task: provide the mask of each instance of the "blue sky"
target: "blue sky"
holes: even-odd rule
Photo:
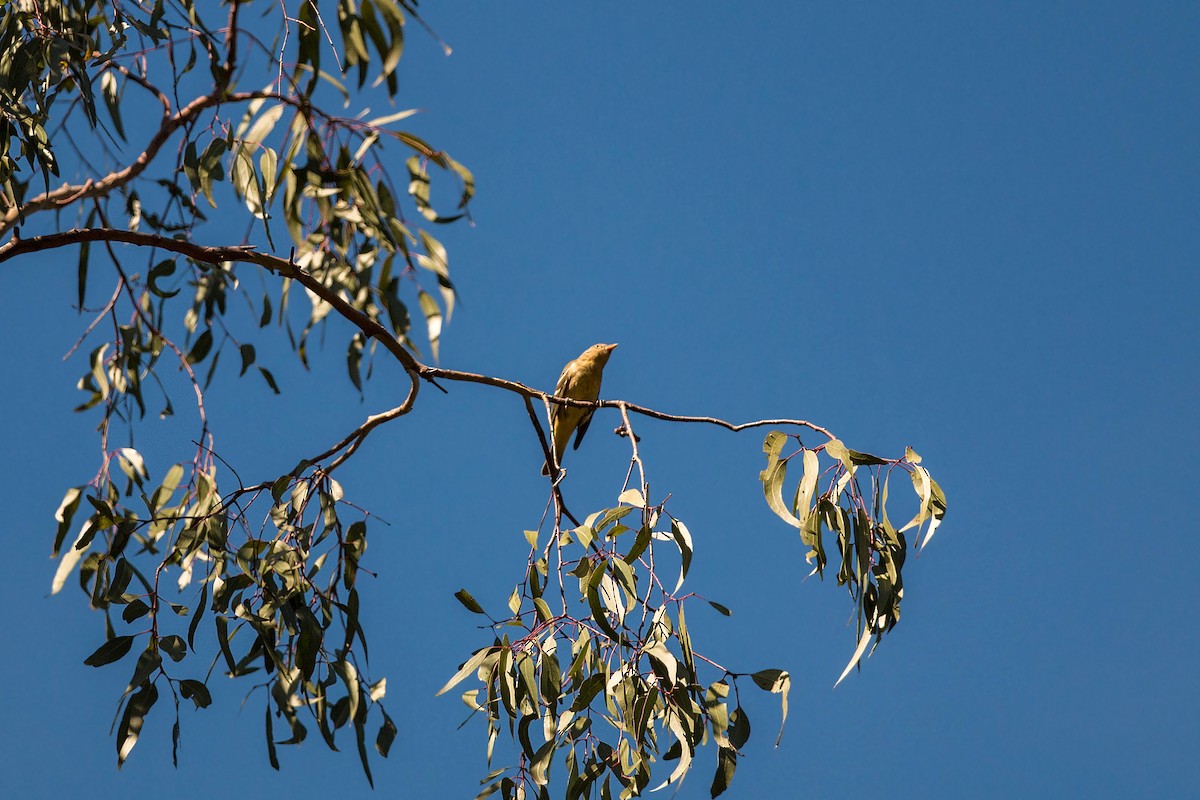
[[[427,110],[408,127],[470,166],[479,182],[474,225],[440,230],[463,301],[442,339],[442,365],[551,387],[563,363],[595,341],[618,341],[602,394],[673,412],[746,419],[802,416],[832,429],[853,448],[893,456],[912,444],[947,492],[951,511],[930,548],[909,566],[903,620],[861,671],[830,690],[854,646],[847,601],[833,581],[806,580],[801,543],[765,506],[758,481],[762,435],[640,422],[652,482],[696,537],[693,589],[732,608],[735,616],[688,615],[707,652],[738,670],[786,667],[796,680],[782,746],[772,749],[779,705],[764,697],[750,707],[755,732],[728,796],[1053,797],[1186,796],[1194,785],[1187,766],[1200,739],[1187,527],[1198,509],[1185,458],[1197,449],[1197,257],[1200,252],[1200,10],[1191,3],[751,4],[645,4],[631,11],[592,4],[429,4],[421,6],[452,57],[410,25],[400,104]],[[5,659],[2,796],[129,796],[179,786],[177,797],[279,789],[297,796],[370,796],[352,748],[330,755],[317,740],[281,750],[282,773],[267,767],[258,699],[238,710],[244,688],[213,678],[214,708],[184,715],[179,770],[170,768],[170,721],[159,715],[119,774],[109,727],[126,671],[84,667],[103,630],[76,591],[50,598],[52,514],[64,490],[96,471],[95,417],[71,414],[83,361],[60,361],[85,323],[73,311],[75,257],[61,252],[4,265],[0,276],[8,456],[0,467],[10,497],[7,574],[0,596],[9,613]],[[404,709],[391,759],[375,762],[376,796],[472,797],[484,772],[482,733],[455,698],[432,695],[484,636],[452,595],[464,585],[485,605],[502,608],[546,498],[523,405],[496,391],[464,385],[422,394],[416,414],[374,434],[340,480],[392,526],[373,529],[368,556],[379,577],[365,586],[373,672],[389,677],[390,708]],[[341,344],[328,347],[310,376],[280,358],[281,398],[227,368],[210,401],[223,454],[245,474],[277,474],[395,400],[402,383],[386,368],[361,402],[344,376]],[[629,455],[602,418],[572,458],[567,500],[578,509],[613,505]],[[707,797],[714,752],[704,754],[678,796]]]

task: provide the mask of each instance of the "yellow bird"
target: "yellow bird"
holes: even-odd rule
[[[557,396],[585,401],[596,401],[599,397],[603,370],[617,344],[595,344],[565,366],[553,392]],[[556,462],[560,463],[567,444],[573,432],[578,431],[573,448],[577,449],[590,423],[594,409],[552,404],[550,415],[551,421],[554,457]],[[542,469],[542,475],[549,475],[549,464]]]

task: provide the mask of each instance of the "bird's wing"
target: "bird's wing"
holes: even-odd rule
[[[594,409],[587,409],[578,424],[577,431],[573,448],[577,450],[580,445],[581,441],[589,426],[594,413]]]
[[[575,361],[570,361],[564,368],[556,384],[554,391],[554,395],[561,397],[570,397],[571,389],[575,382],[574,380],[577,370],[572,370],[575,365]],[[569,407],[556,404],[552,404],[551,411],[551,420],[557,419],[558,415]]]

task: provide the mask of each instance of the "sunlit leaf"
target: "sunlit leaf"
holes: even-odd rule
[[[788,696],[790,689],[790,676],[788,672],[776,669],[767,669],[752,674],[752,679],[762,689],[781,695],[781,727],[775,743],[777,748],[781,740],[788,711]]]
[[[779,457],[788,437],[784,434],[774,430],[765,437],[763,450],[767,457],[767,467],[760,472],[760,480],[763,485],[765,499],[773,512],[790,525],[799,528],[802,523],[787,507],[782,498],[782,488],[786,475],[786,462]]]
[[[855,651],[845,668],[833,686],[836,688],[842,681],[859,662],[866,649],[874,633],[870,625],[864,627],[863,631]]]
[[[145,717],[158,698],[158,692],[153,684],[146,684],[144,688],[132,695],[127,703],[117,732],[118,766],[122,765],[138,741]]]
[[[645,507],[646,502],[641,493],[641,491],[635,488],[630,488],[621,493],[618,498],[618,503],[630,505],[639,508]]]
[[[443,694],[452,688],[477,669],[486,660],[499,654],[501,647],[487,647],[478,651],[469,658],[446,684],[437,692],[435,696]]]

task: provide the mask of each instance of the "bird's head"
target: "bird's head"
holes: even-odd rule
[[[592,346],[583,354],[582,358],[596,361],[601,365],[606,364],[612,352],[618,345],[614,343],[612,344],[596,344]]]

